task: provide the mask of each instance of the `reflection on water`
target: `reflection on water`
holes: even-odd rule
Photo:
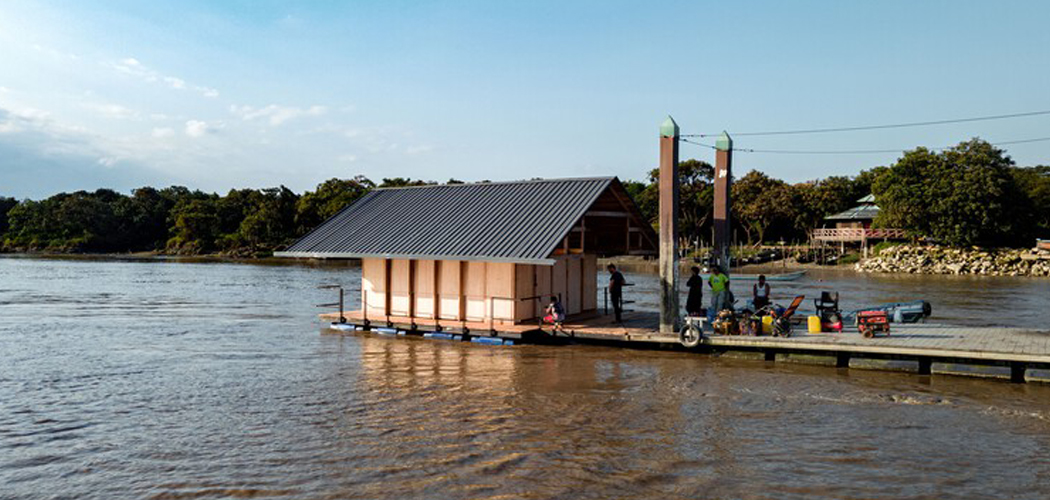
[[[139,262],[48,261],[0,258],[0,497],[23,498],[859,498],[1044,498],[1050,496],[1050,387],[936,377],[926,382],[908,375],[750,362],[668,351],[589,347],[489,346],[406,338],[318,335],[312,304],[329,302],[331,293],[313,287],[330,281],[356,287],[357,268]],[[961,300],[936,310],[961,310],[962,321],[979,321],[983,310],[967,309],[960,286],[907,282],[895,293],[889,279],[872,285],[873,297],[922,290]],[[1018,284],[979,283],[982,289],[1038,290],[1042,283]],[[831,277],[839,288],[867,289],[843,277]]]

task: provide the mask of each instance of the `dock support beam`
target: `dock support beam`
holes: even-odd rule
[[[659,201],[659,262],[661,283],[660,292],[660,333],[671,334],[678,332],[679,314],[679,297],[677,291],[678,274],[677,235],[677,224],[679,204],[679,184],[678,167],[679,127],[669,115],[660,128]]]
[[[1026,378],[1027,364],[1022,362],[1013,362],[1010,364],[1011,374],[1010,380],[1014,383],[1026,383]]]
[[[841,352],[836,354],[836,368],[849,368],[851,355],[846,352]]]
[[[932,360],[928,358],[918,358],[918,375],[932,375]]]
[[[768,351],[765,351],[764,356],[765,361],[770,362],[775,362],[776,360],[776,351],[770,351],[772,350]]]
[[[714,235],[713,250],[717,263],[723,272],[728,275],[730,270],[730,247],[732,235],[731,229],[732,141],[728,133],[723,132],[716,141],[716,160],[714,186]]]

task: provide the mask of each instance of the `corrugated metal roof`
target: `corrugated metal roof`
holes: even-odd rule
[[[857,206],[843,212],[825,217],[825,220],[872,220],[879,214],[879,206],[871,204]]]
[[[387,258],[473,260],[550,264],[549,256],[604,191],[620,183],[613,177],[600,178],[562,179],[496,183],[484,183],[379,189],[372,191],[319,226],[277,256],[327,258]]]

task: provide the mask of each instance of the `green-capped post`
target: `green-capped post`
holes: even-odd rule
[[[660,312],[660,331],[665,334],[673,334],[678,331],[679,321],[679,296],[677,290],[679,268],[677,258],[677,230],[679,206],[679,180],[678,163],[679,127],[669,115],[660,128],[660,154],[658,187],[659,193],[659,264],[661,281],[660,296],[661,305]]]
[[[665,121],[661,124],[660,131],[661,137],[679,137],[679,128],[677,124],[671,116],[668,116]]]
[[[716,140],[715,145],[716,149],[722,151],[731,151],[733,147],[731,138],[727,132],[723,131]]]

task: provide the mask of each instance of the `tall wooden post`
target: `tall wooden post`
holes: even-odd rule
[[[716,141],[716,162],[714,186],[714,253],[719,266],[728,276],[730,264],[731,225],[732,149],[732,141],[728,133],[723,132]]]
[[[679,128],[670,115],[660,127],[659,200],[659,250],[661,286],[660,291],[660,333],[674,333],[678,331],[679,313],[679,300],[677,289],[679,271],[677,249],[677,225],[679,202],[678,151],[679,141]]]

